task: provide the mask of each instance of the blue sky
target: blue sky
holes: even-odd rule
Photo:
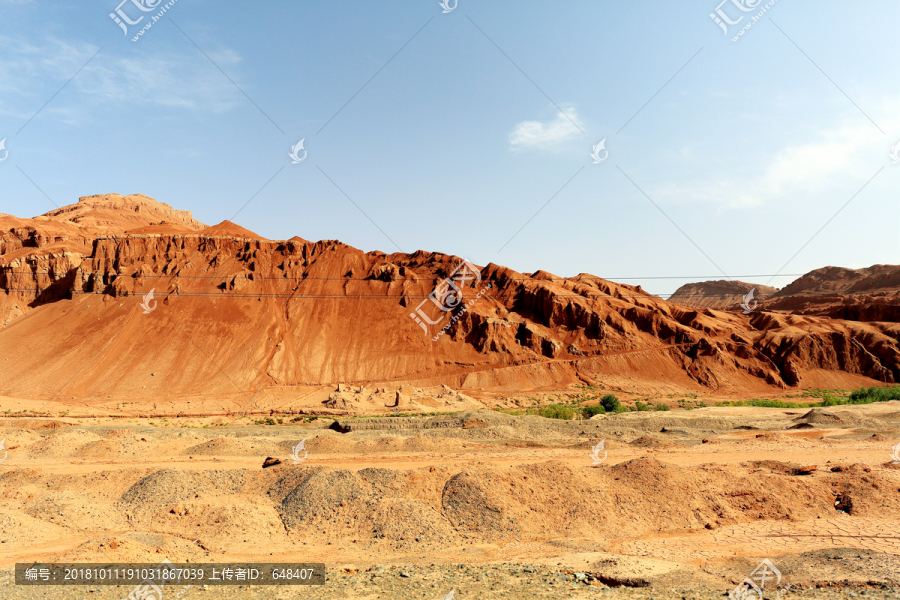
[[[364,250],[440,251],[464,256],[477,264],[500,263],[526,273],[540,268],[564,276],[587,272],[667,294],[686,281],[732,277],[766,284],[773,273],[797,274],[828,265],[855,267],[900,262],[898,185],[900,168],[888,155],[900,139],[900,71],[895,33],[900,4],[874,0],[849,10],[845,2],[779,0],[735,43],[732,36],[766,5],[764,1],[745,13],[729,0],[720,9],[732,20],[745,16],[726,36],[710,17],[717,1],[662,3],[592,1],[553,3],[462,0],[447,14],[436,1],[215,3],[207,0],[179,0],[134,43],[131,37],[163,6],[145,14],[129,0],[120,9],[133,20],[146,16],[125,35],[110,17],[118,1],[61,2],[0,0],[0,134],[10,155],[0,165],[0,212],[31,217],[95,193],[142,193],[192,213],[205,223],[233,220],[268,238],[338,239]],[[288,153],[302,137],[308,158],[293,165]],[[589,153],[604,138],[608,159],[595,165]],[[772,279],[780,288],[793,277]]]

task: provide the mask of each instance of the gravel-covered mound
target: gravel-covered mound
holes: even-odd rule
[[[883,422],[877,419],[873,419],[857,413],[846,410],[833,411],[829,411],[822,408],[813,408],[803,415],[795,419],[795,421],[812,424],[831,425],[858,426],[875,427],[884,426]]]
[[[376,497],[371,486],[361,481],[356,473],[342,469],[330,469],[313,473],[292,490],[280,503],[279,511],[287,528],[324,528],[337,527],[343,529],[354,527],[359,515],[373,512]]]
[[[208,495],[236,494],[241,491],[246,475],[245,471],[237,470],[184,471],[173,469],[165,469],[150,474],[131,486],[120,498],[120,506],[129,514],[145,511],[156,506],[185,501],[201,493]]]

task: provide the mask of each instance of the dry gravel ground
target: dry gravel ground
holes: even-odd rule
[[[324,419],[307,425],[203,427],[204,421],[172,421],[168,427],[108,420],[81,422],[65,418],[0,420],[7,458],[0,465],[0,570],[27,561],[108,562],[326,562],[330,580],[323,587],[191,587],[180,598],[250,598],[443,599],[453,589],[457,598],[721,598],[768,556],[793,588],[783,597],[900,597],[900,468],[888,455],[900,439],[900,401],[875,405],[808,410],[725,408],[630,414],[567,422],[477,410],[431,418]],[[130,587],[13,587],[9,572],[0,575],[0,598],[125,598]],[[289,453],[300,439],[306,439],[304,462],[294,465]],[[605,439],[604,462],[593,465],[588,449]],[[281,464],[262,470],[265,457],[280,458]]]
[[[501,564],[489,566],[449,565],[424,567],[406,566],[379,566],[354,574],[332,570],[324,586],[193,586],[187,589],[182,586],[170,586],[165,589],[163,600],[174,598],[212,600],[222,598],[276,600],[300,598],[317,600],[426,599],[443,600],[452,591],[454,600],[477,599],[518,599],[522,598],[583,600],[592,599],[653,600],[674,599],[691,600],[720,599],[728,595],[726,590],[676,587],[662,589],[650,587],[609,587],[588,575],[561,568],[548,569],[539,565]],[[98,600],[125,598],[131,590],[131,586],[108,586],[32,587],[11,585],[12,574],[8,571],[0,574],[0,596],[14,600],[26,600],[50,598],[87,598]],[[835,599],[842,598],[900,599],[900,584],[841,587],[832,583],[819,587],[811,586],[767,591],[764,595],[765,600]]]

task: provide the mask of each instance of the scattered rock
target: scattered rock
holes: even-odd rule
[[[807,475],[811,474],[817,470],[817,465],[812,465],[808,466],[803,466],[792,469],[792,475]]]

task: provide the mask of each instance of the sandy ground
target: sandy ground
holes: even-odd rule
[[[130,589],[100,586],[71,588],[12,586],[8,571],[18,562],[324,562],[328,567],[329,581],[319,588],[191,587],[179,597],[290,598],[443,598],[453,589],[456,598],[524,597],[589,598],[607,595],[718,597],[733,589],[766,557],[781,570],[783,594],[849,594],[852,590],[895,597],[900,581],[900,467],[890,455],[900,440],[900,402],[818,409],[712,408],[624,414],[569,422],[476,409],[435,416],[300,420],[271,425],[247,424],[260,417],[120,418],[0,417],[6,459],[0,462],[0,571],[1,597],[124,597]],[[268,456],[282,461],[263,470]]]

